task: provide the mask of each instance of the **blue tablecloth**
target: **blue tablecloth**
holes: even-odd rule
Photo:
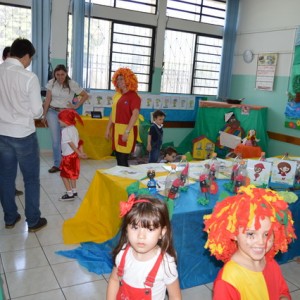
[[[218,180],[219,190],[217,194],[213,195],[209,195],[210,199],[208,206],[204,206],[197,203],[197,199],[202,196],[199,190],[199,182],[190,186],[187,192],[182,192],[179,198],[175,200],[175,206],[172,221],[174,243],[178,257],[178,266],[180,285],[182,289],[213,282],[219,270],[223,266],[222,262],[216,260],[204,247],[208,235],[203,230],[203,216],[210,213],[216,202],[224,191],[223,185],[228,180]],[[110,255],[110,251],[116,244],[118,237],[101,244],[91,243],[82,243],[80,247],[76,249],[67,251],[58,251],[57,253],[68,257],[77,259],[81,265],[85,266],[90,271],[100,274],[104,274],[109,273],[112,267],[112,263]],[[277,255],[276,258],[279,263],[284,263],[300,255],[300,202],[299,200],[289,206],[293,216],[296,233],[299,238],[291,244],[287,253]]]

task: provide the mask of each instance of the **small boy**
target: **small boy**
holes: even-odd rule
[[[163,123],[166,116],[164,112],[160,110],[156,110],[153,114],[153,123],[151,126],[149,130],[148,136],[147,151],[149,151],[149,163],[157,163],[159,159],[161,144],[162,146],[163,132]]]
[[[177,156],[177,151],[172,147],[167,147],[164,151],[164,155],[163,159],[159,162],[162,163],[169,163],[174,162]]]
[[[83,125],[83,121],[79,115],[75,110],[69,109],[65,109],[58,114],[59,122],[62,128],[61,138],[62,160],[60,166],[60,175],[62,179],[66,189],[66,193],[60,197],[59,201],[66,201],[73,200],[77,196],[76,183],[77,178],[78,180],[80,169],[80,162],[79,158],[87,159],[87,155],[83,152],[82,147],[83,141],[79,139],[79,135],[77,130],[75,126],[76,123],[75,118]]]

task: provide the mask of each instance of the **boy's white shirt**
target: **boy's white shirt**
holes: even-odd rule
[[[72,126],[63,127],[62,129],[61,138],[61,143],[62,155],[65,156],[72,154],[74,152],[72,148],[70,147],[68,143],[71,142],[76,146],[76,149],[78,147],[79,139],[79,135],[77,129],[74,125],[70,125]]]

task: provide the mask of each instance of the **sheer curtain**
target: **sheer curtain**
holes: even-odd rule
[[[36,0],[32,0],[32,42],[36,50],[36,53],[32,62],[32,70],[38,77],[40,81],[41,86],[44,87],[48,80],[48,68],[50,61],[50,47],[51,25],[52,0],[42,0],[44,1]]]

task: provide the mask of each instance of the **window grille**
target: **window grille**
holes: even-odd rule
[[[128,67],[137,75],[139,84],[138,87],[139,91],[149,91],[151,81],[152,67],[151,60],[152,62],[153,34],[153,29],[144,27],[136,26],[114,23],[113,26],[112,49],[111,68],[111,76],[120,67]],[[113,88],[112,83],[110,88]]]
[[[164,62],[161,88],[161,92],[170,93],[198,94],[207,95],[216,95],[218,87],[222,46],[222,39],[183,32],[167,30],[165,37]]]
[[[125,9],[142,12],[147,13],[156,14],[157,8],[157,1],[159,0],[92,0],[91,2],[95,4],[98,4],[108,6]],[[89,0],[84,1],[89,3]]]
[[[226,0],[167,0],[167,16],[177,18],[216,25],[224,26],[225,22],[226,6]]]
[[[193,76],[193,81],[192,94],[213,95],[217,95],[218,86],[221,60],[221,56],[223,40],[220,38],[209,37],[198,35],[197,40],[195,52],[195,58]]]
[[[152,28],[119,23],[93,18],[90,19],[90,38],[88,41],[88,17],[85,21],[84,61],[84,67],[83,71],[84,85],[91,89],[114,89],[110,79],[112,75],[119,67],[128,67],[137,75],[139,84],[138,91],[150,91],[151,81],[153,54],[153,48],[154,32]],[[71,47],[72,25],[72,19],[70,15],[69,20],[68,59],[68,65],[71,66],[71,59],[72,51]],[[70,66],[68,74],[72,74],[72,69]]]
[[[6,4],[4,5],[0,4],[0,46],[2,50],[7,46],[10,46],[15,39],[19,37],[25,38],[31,40],[31,8],[29,7],[8,5]]]

